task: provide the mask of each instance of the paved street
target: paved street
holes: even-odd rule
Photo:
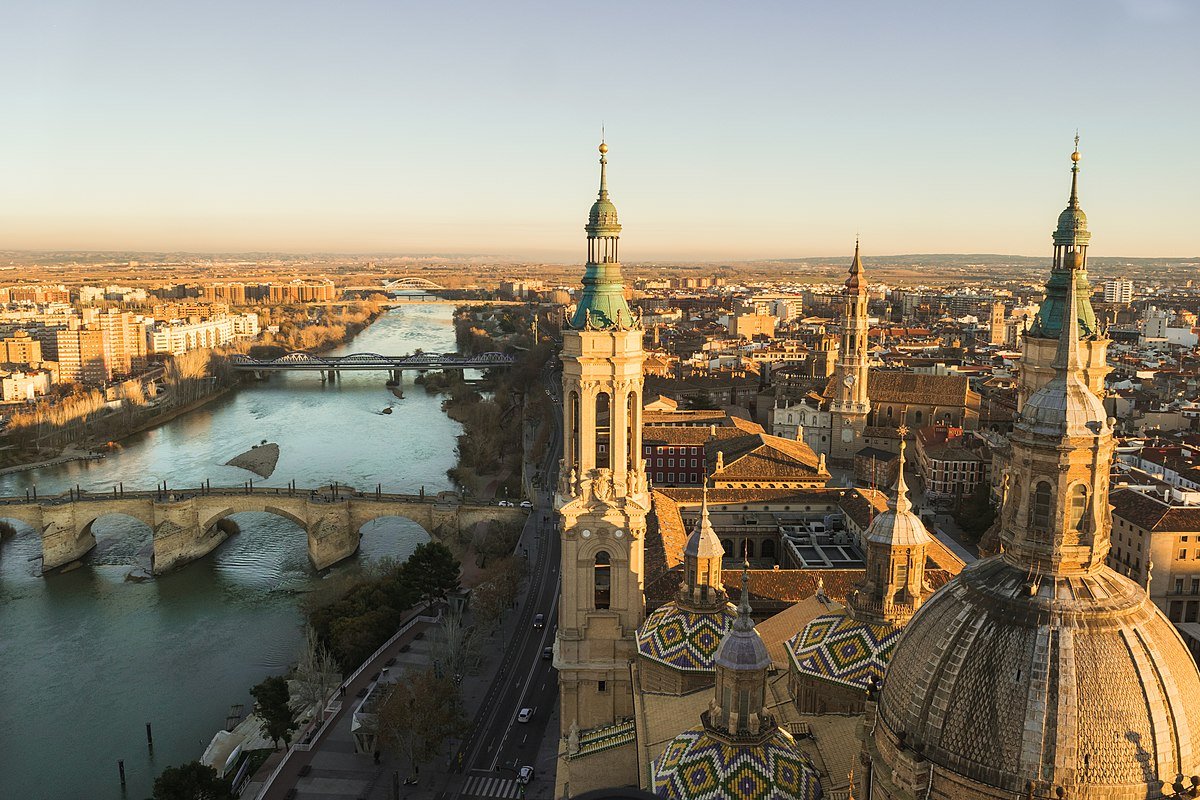
[[[442,800],[459,797],[498,798],[552,798],[557,734],[557,674],[542,652],[553,645],[557,621],[560,550],[552,504],[552,488],[556,485],[558,460],[561,449],[561,415],[555,411],[552,436],[540,464],[541,486],[517,547],[528,559],[530,574],[516,613],[510,615],[483,641],[484,660],[479,674],[466,676],[460,689],[472,724],[466,738],[451,747],[433,763],[421,766],[416,784],[399,783],[409,774],[408,766],[385,754],[377,765],[371,756],[355,754],[349,725],[356,700],[346,702],[337,722],[310,752],[296,752],[268,793],[261,796],[270,800],[345,800],[349,798],[393,800],[397,782],[400,797]],[[415,629],[379,658],[347,691],[350,699],[390,657],[398,657],[400,662],[428,660],[428,643],[417,639]],[[520,766],[534,766],[534,780],[524,788],[516,780]],[[556,375],[546,372],[546,390],[557,403]],[[516,721],[521,708],[532,708],[532,717],[526,724]],[[544,626],[534,628],[534,618],[543,614]]]

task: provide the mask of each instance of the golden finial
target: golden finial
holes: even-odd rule
[[[1071,156],[1072,162],[1077,162],[1080,160],[1079,143],[1080,139],[1079,134],[1077,129],[1074,139],[1075,147],[1074,151]]]
[[[897,432],[902,440],[906,437],[909,432],[909,429],[907,425],[902,424],[902,425],[898,427]]]
[[[598,150],[602,155],[608,153],[608,147],[606,143],[602,142],[599,146]]]

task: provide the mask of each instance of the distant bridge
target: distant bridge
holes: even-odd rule
[[[396,356],[390,356],[373,353],[360,353],[344,356],[322,356],[304,352],[293,352],[273,359],[259,359],[241,354],[231,355],[231,364],[235,370],[261,373],[279,371],[315,371],[323,374],[344,371],[390,371],[397,380],[401,371],[410,370],[449,370],[482,369],[511,366],[515,360],[513,356],[493,351],[473,356],[463,356],[456,353],[431,354],[425,353]]]
[[[388,290],[443,290],[447,288],[424,278],[409,276],[405,276],[391,280],[385,280],[384,284],[384,288]]]
[[[97,543],[91,528],[98,518],[119,514],[141,521],[153,531],[152,570],[156,575],[207,555],[236,531],[236,526],[221,523],[229,515],[246,512],[267,512],[293,521],[306,531],[309,558],[316,569],[323,569],[357,552],[361,528],[371,520],[391,516],[407,518],[422,526],[430,535],[457,534],[483,520],[524,518],[525,511],[489,503],[465,501],[453,491],[429,496],[356,491],[345,487],[329,486],[313,489],[255,487],[249,483],[243,487],[221,488],[206,486],[167,490],[96,493],[75,491],[55,497],[0,497],[0,527],[13,531],[13,520],[30,526],[42,536],[42,569],[48,571],[83,558]]]

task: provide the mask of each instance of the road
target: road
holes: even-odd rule
[[[554,402],[554,429],[542,463],[540,487],[521,539],[528,555],[530,567],[529,587],[518,617],[517,634],[503,652],[501,667],[473,721],[471,733],[459,749],[463,773],[467,775],[466,788],[456,796],[489,796],[483,788],[513,780],[521,766],[532,764],[545,733],[550,712],[557,700],[557,675],[550,660],[543,658],[543,650],[553,645],[557,623],[557,606],[560,584],[560,544],[553,504],[562,439],[558,374],[548,368],[543,377],[545,390]],[[525,724],[516,720],[522,708],[533,708],[533,717]],[[534,616],[542,613],[545,627],[533,628]]]

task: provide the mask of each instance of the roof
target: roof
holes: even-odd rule
[[[732,627],[736,614],[734,607],[727,603],[714,610],[701,612],[683,608],[672,601],[653,611],[644,621],[635,635],[639,655],[682,671],[713,671],[716,652],[724,636]]]
[[[681,733],[672,740],[651,767],[651,787],[656,796],[670,800],[716,800],[720,798],[737,797],[741,800],[818,800],[822,795],[819,777],[810,760],[798,748],[793,738],[779,728],[762,744],[730,744],[714,737],[701,725]]]
[[[886,667],[903,630],[902,626],[872,624],[855,620],[845,612],[822,615],[813,620],[789,641],[789,654],[792,667],[800,674],[855,688],[866,689],[872,678],[881,685]]]
[[[963,406],[978,405],[978,395],[970,388],[969,377],[960,375],[932,375],[893,371],[871,370],[868,374],[868,397],[872,403],[888,403],[922,405]],[[831,378],[824,391],[824,397],[833,397],[836,392],[835,380]]]
[[[819,477],[828,477],[828,471],[819,471],[819,459],[810,446],[802,442],[761,433],[756,433],[729,440],[706,443],[706,454],[710,462],[714,464],[718,450],[722,453],[723,469],[713,469],[711,476],[714,481],[760,481],[802,479],[815,479]]]
[[[1110,494],[1109,501],[1114,505],[1113,513],[1147,531],[1155,533],[1162,532],[1176,532],[1183,533],[1200,532],[1200,506],[1172,506],[1146,493],[1130,489],[1121,489]]]

